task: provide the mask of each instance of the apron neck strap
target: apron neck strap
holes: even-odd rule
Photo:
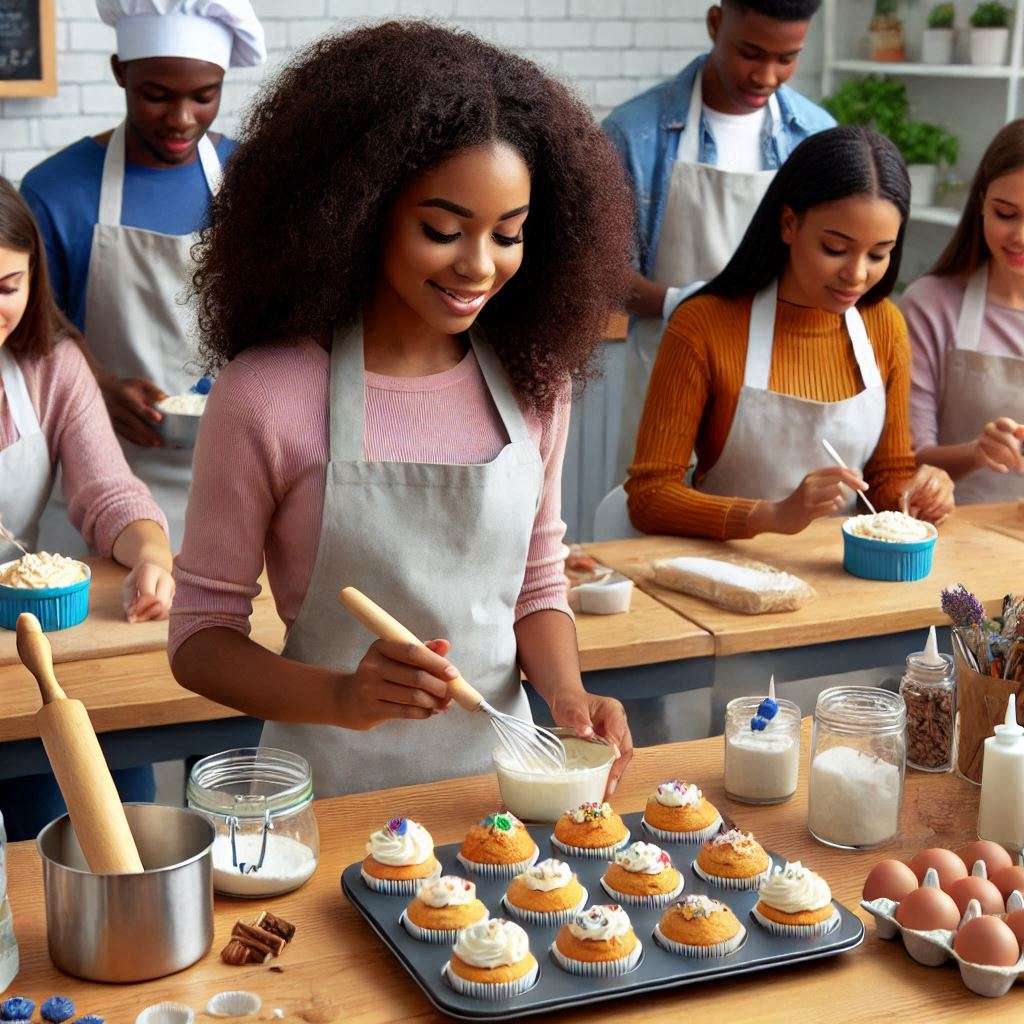
[[[4,347],[0,347],[0,380],[2,380],[13,423],[20,439],[39,431],[39,420],[31,401],[23,374],[14,356]]]
[[[971,276],[966,286],[961,306],[957,325],[955,341],[956,347],[962,350],[975,351],[979,349],[986,305],[988,277],[988,263],[983,263]]]
[[[518,443],[528,441],[529,435],[525,417],[513,390],[506,371],[493,347],[476,331],[470,331],[470,342],[484,378],[511,443]]]

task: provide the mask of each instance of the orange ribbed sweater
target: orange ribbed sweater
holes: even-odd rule
[[[757,501],[705,494],[682,483],[693,451],[697,452],[696,486],[718,460],[729,433],[743,380],[752,296],[734,299],[703,295],[680,306],[667,325],[654,366],[626,488],[632,522],[646,533],[731,539],[751,536],[747,521]],[[779,301],[769,386],[772,391],[818,401],[840,401],[864,388],[842,317],[832,313]],[[864,471],[873,503],[879,509],[898,509],[903,484],[916,472],[909,431],[909,345],[905,323],[897,307],[887,300],[861,311],[886,391],[887,409],[883,434]],[[831,464],[823,451],[820,469]]]

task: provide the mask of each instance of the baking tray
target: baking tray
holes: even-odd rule
[[[740,892],[716,887],[697,877],[691,866],[700,846],[683,843],[666,844],[647,834],[641,824],[642,813],[622,815],[631,832],[631,839],[657,842],[669,852],[685,880],[684,893],[703,893],[728,904],[747,930],[746,940],[734,954],[712,960],[688,959],[669,953],[656,944],[652,931],[664,910],[625,906],[644,951],[640,964],[631,973],[615,978],[579,978],[560,969],[548,951],[559,928],[520,924],[528,932],[531,950],[540,965],[539,979],[532,989],[507,1001],[485,1001],[457,994],[442,977],[442,967],[450,957],[451,947],[415,941],[401,926],[398,917],[410,898],[387,896],[369,890],[360,878],[361,862],[350,865],[340,877],[343,892],[438,1010],[457,1019],[471,1021],[503,1021],[726,977],[732,977],[832,956],[855,948],[864,940],[865,930],[859,918],[834,900],[840,915],[840,924],[822,938],[795,939],[770,936],[750,915],[757,900],[756,892]],[[614,902],[599,884],[608,862],[569,857],[550,846],[551,825],[527,826],[544,857],[555,856],[569,863],[588,892],[588,904]],[[500,903],[508,881],[480,878],[466,872],[456,859],[459,843],[435,849],[444,873],[473,879],[479,896],[494,917],[508,917]],[[775,865],[785,862],[781,855],[768,851]]]

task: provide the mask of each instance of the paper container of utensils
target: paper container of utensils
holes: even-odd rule
[[[981,784],[984,740],[994,735],[995,726],[1003,722],[1006,713],[1008,696],[1016,696],[1017,720],[1024,722],[1024,695],[1021,691],[1022,684],[1020,680],[998,678],[980,673],[967,664],[959,650],[954,647],[957,682],[957,770],[960,775],[977,786]]]

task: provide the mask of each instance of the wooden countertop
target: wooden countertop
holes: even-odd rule
[[[497,806],[498,794],[494,777],[484,776],[317,802],[322,857],[315,877],[299,892],[263,903],[217,899],[214,950],[195,967],[169,978],[134,986],[101,985],[67,978],[50,965],[46,951],[40,867],[34,844],[14,844],[9,851],[9,888],[23,968],[8,992],[26,994],[38,1002],[55,991],[72,997],[80,1014],[98,1012],[111,1024],[130,1024],[141,1007],[170,998],[201,1009],[214,992],[239,988],[258,992],[267,1008],[282,1007],[291,1019],[317,992],[335,999],[339,1019],[364,1024],[405,1024],[441,1020],[340,892],[339,875],[344,867],[362,857],[366,836],[391,814],[409,813],[428,826],[439,845],[459,840],[470,824]],[[640,810],[656,784],[681,773],[700,784],[708,797],[768,846],[819,871],[831,885],[834,897],[860,914],[869,927],[865,943],[855,951],[815,964],[767,972],[751,978],[710,983],[565,1014],[550,1019],[616,1024],[677,1023],[683,1011],[691,1021],[745,1021],[823,1024],[894,1019],[904,1024],[944,1021],[1020,1019],[1022,995],[1016,990],[998,1001],[975,996],[963,988],[956,967],[926,968],[912,962],[899,944],[876,939],[870,919],[856,906],[867,870],[883,856],[908,857],[926,845],[956,846],[974,837],[979,790],[955,776],[908,772],[900,838],[883,851],[861,854],[832,850],[813,841],[805,829],[808,726],[806,721],[800,783],[796,797],[777,807],[748,807],[725,800],[722,782],[722,741],[721,737],[640,750],[612,803],[622,812]],[[297,937],[278,963],[284,973],[271,973],[267,967],[228,968],[217,957],[235,920],[266,905],[298,926]]]

